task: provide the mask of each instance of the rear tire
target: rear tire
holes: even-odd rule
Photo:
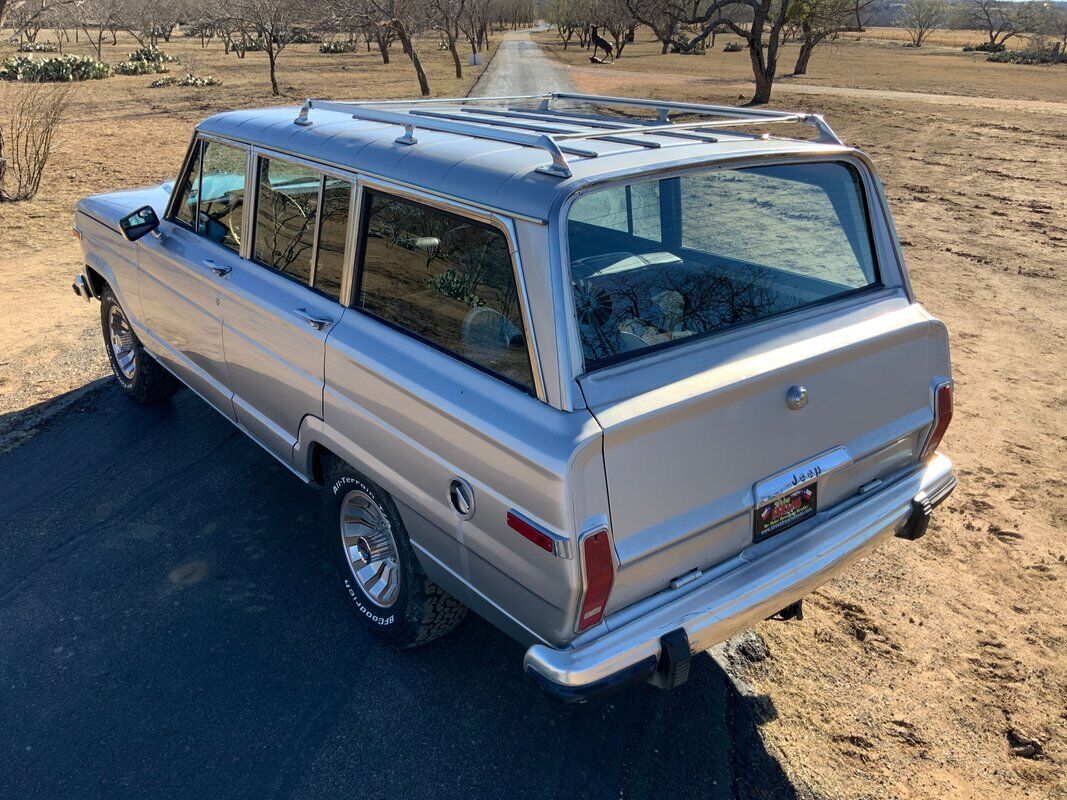
[[[428,577],[417,560],[402,520],[390,496],[382,489],[341,460],[332,457],[324,466],[323,502],[325,543],[335,562],[341,583],[357,617],[368,631],[395,647],[408,648],[428,643],[454,629],[467,614],[467,608]]]
[[[180,386],[179,382],[146,351],[137,336],[129,319],[109,286],[105,286],[101,294],[101,324],[104,343],[110,365],[118,383],[126,395],[138,403],[153,403],[168,399]]]

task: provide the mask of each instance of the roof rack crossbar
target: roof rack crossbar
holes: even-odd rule
[[[569,115],[564,112],[555,111],[533,112],[514,110],[498,110],[474,108],[460,108],[462,112],[472,115],[524,119],[572,125],[579,125],[606,129],[611,130],[625,127],[629,124],[586,115]],[[718,138],[709,134],[687,131],[664,131],[658,135],[692,139],[707,142],[717,142]],[[651,125],[656,123],[650,119],[647,124]]]
[[[820,116],[815,114],[620,97],[557,92],[552,94],[410,100],[341,102],[307,99],[294,123],[300,125],[311,125],[310,110],[317,109],[350,114],[353,118],[403,127],[404,133],[395,140],[398,144],[411,145],[418,143],[414,132],[418,128],[513,144],[545,150],[553,161],[537,170],[560,177],[570,177],[572,173],[565,154],[588,158],[598,157],[599,151],[577,147],[569,142],[600,140],[648,148],[661,147],[657,141],[642,138],[648,134],[716,142],[709,130],[780,123],[801,123],[817,128],[820,143],[844,144]],[[656,110],[656,119],[647,119],[585,114],[576,110],[551,108],[555,101],[601,105],[620,105]],[[509,105],[508,110],[480,108],[487,104],[513,104],[537,101],[537,108],[523,109]],[[706,117],[698,121],[674,123],[669,120],[674,112]],[[458,106],[462,114],[447,109],[432,110],[427,106]],[[583,130],[559,129],[536,124],[542,122]]]
[[[483,111],[475,109],[463,109],[473,114],[466,118],[461,115],[422,109],[410,112],[416,115],[463,122],[468,120],[491,126],[517,128],[550,135],[557,140],[559,135],[577,132],[560,129],[559,125],[564,123],[556,123],[556,127],[550,127],[542,125],[536,125],[526,122],[507,119],[493,118],[490,114],[482,118]],[[662,146],[657,142],[619,136],[609,135],[605,131],[605,135],[597,138],[607,141],[639,147],[656,148]]]

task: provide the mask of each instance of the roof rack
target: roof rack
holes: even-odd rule
[[[470,97],[439,99],[346,102],[307,99],[293,123],[311,126],[310,112],[315,109],[349,114],[356,119],[401,126],[405,132],[394,141],[405,146],[417,144],[416,129],[452,133],[547,151],[552,160],[537,171],[564,178],[572,175],[566,155],[593,159],[601,153],[574,145],[585,140],[600,140],[648,148],[659,148],[662,144],[648,135],[674,137],[703,142],[717,142],[712,130],[757,125],[796,123],[809,125],[817,129],[819,143],[844,144],[820,115],[814,114],[619,97],[556,92],[547,94],[498,97]],[[613,105],[652,109],[657,113],[655,119],[587,113],[575,108],[559,109],[552,106],[557,101],[594,106]],[[696,115],[705,119],[678,123],[670,122],[671,113]],[[483,108],[493,104],[507,108]]]

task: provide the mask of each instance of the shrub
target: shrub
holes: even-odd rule
[[[266,42],[261,38],[257,37],[248,40],[245,45],[245,52],[266,52]]]
[[[337,54],[359,52],[359,43],[354,41],[328,41],[320,44],[319,49],[319,53],[330,54]]]
[[[311,44],[323,42],[323,38],[320,34],[304,29],[295,29],[288,41],[293,44]]]
[[[984,42],[974,46],[963,46],[963,52],[983,52],[996,53],[1003,52],[1006,48],[1005,44],[1001,43],[996,43]]]
[[[1053,64],[1060,60],[1059,54],[1050,50],[1032,50],[1007,50],[989,55],[987,61],[999,63],[1026,64]]]
[[[14,89],[13,96],[0,122],[0,200],[10,201],[29,200],[37,194],[46,165],[52,150],[53,139],[63,119],[70,100],[70,86],[47,87],[32,84]]]
[[[740,52],[744,49],[741,43],[734,41],[730,41],[724,46],[723,52]]]
[[[166,64],[176,62],[177,58],[167,55],[158,48],[149,46],[141,48],[130,53],[127,60],[114,66],[114,71],[119,75],[136,75],[165,73],[167,69]]]
[[[222,85],[221,81],[213,76],[195,76],[188,72],[185,76],[179,79],[172,76],[168,76],[154,81],[149,84],[150,88],[161,88],[173,86],[188,87],[200,87],[217,86]]]
[[[87,56],[64,55],[35,61],[27,56],[17,56],[7,59],[0,70],[0,79],[27,82],[67,82],[108,78],[111,73],[111,67],[107,63],[96,61]]]
[[[52,53],[57,52],[57,44],[49,42],[36,42],[24,41],[17,47],[17,52],[22,53],[28,53],[32,52],[43,53]]]

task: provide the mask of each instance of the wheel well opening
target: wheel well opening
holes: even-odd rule
[[[86,278],[89,284],[94,297],[98,299],[101,295],[105,286],[109,286],[107,282],[100,273],[96,271],[93,267],[86,265],[85,272]]]
[[[327,460],[336,456],[329,449],[316,443],[312,445],[311,460],[311,476],[314,483],[321,485],[325,484],[325,473]]]

